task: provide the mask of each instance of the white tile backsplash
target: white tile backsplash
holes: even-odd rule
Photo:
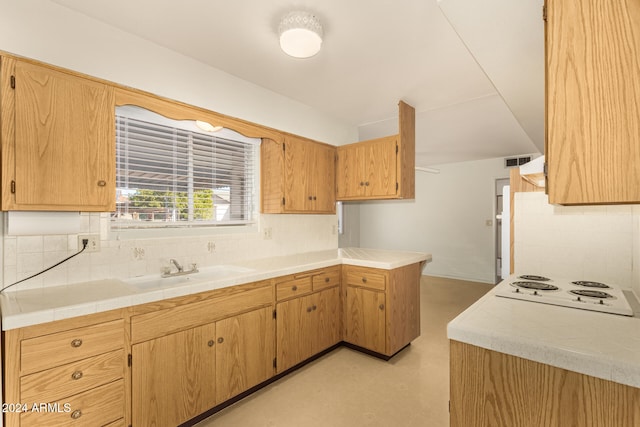
[[[514,258],[515,272],[570,278],[577,280],[590,280],[614,283],[624,288],[633,288],[640,294],[640,222],[640,209],[637,205],[603,206],[568,206],[550,205],[546,194],[537,192],[515,194],[514,241]]]
[[[101,251],[96,253],[83,253],[46,273],[15,286],[10,290],[22,290],[111,278],[123,279],[150,274],[160,274],[161,267],[169,265],[169,260],[173,257],[187,268],[192,262],[202,266],[231,263],[253,259],[338,248],[338,236],[332,232],[337,226],[337,217],[333,215],[260,215],[260,225],[255,231],[223,234],[218,230],[213,234],[204,234],[195,236],[118,239],[109,232],[109,214],[93,213],[81,213],[81,234],[101,234]],[[78,251],[77,234],[67,235],[33,236],[4,236],[2,287],[6,286],[50,266]],[[272,239],[263,239],[261,231],[265,227],[272,227]]]

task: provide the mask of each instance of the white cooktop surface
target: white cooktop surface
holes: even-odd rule
[[[590,281],[580,281],[575,279],[554,277],[552,278],[522,275],[513,275],[496,286],[496,295],[502,297],[579,309],[629,316],[633,316],[633,312],[622,290],[614,284]]]

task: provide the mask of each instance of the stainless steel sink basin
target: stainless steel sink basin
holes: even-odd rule
[[[200,283],[206,281],[223,279],[229,277],[245,274],[254,271],[248,268],[232,265],[220,265],[201,268],[198,273],[169,277],[147,276],[126,280],[127,283],[138,290],[148,290],[161,289],[193,283]]]

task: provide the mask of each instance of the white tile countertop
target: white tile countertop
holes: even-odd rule
[[[199,273],[163,279],[159,275],[139,277],[131,279],[109,279],[28,290],[8,292],[0,294],[0,307],[2,318],[2,331],[115,309],[237,285],[243,284],[335,265],[344,264],[384,269],[393,269],[420,262],[430,262],[432,258],[430,254],[416,252],[394,251],[354,248],[347,248],[245,261],[223,266],[213,266],[201,268]]]
[[[636,301],[629,301],[636,312],[634,317],[610,314],[506,298],[496,297],[494,288],[448,324],[447,332],[450,339],[603,379],[635,387],[640,387],[640,320]]]

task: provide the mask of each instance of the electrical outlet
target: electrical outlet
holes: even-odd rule
[[[265,240],[269,240],[272,239],[272,227],[265,227],[263,230],[263,237]]]
[[[88,235],[78,235],[78,250],[81,250],[83,247],[83,240],[85,239],[89,241],[84,252],[100,252],[100,236],[97,234],[90,234]]]

